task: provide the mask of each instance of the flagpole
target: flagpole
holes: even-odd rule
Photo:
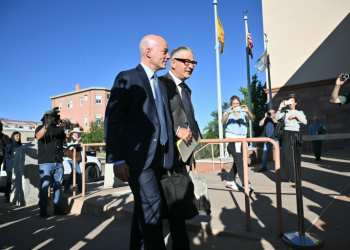
[[[246,36],[245,34],[246,42],[246,52],[247,70],[247,80],[248,98],[248,107],[250,112],[254,112],[252,111],[251,94],[250,75],[249,57],[249,53],[248,36],[248,28],[247,19],[248,21],[247,15],[248,9],[245,13],[244,11],[245,28]],[[250,130],[249,137],[252,138],[253,136],[253,129],[252,120],[249,120],[249,124]],[[253,145],[253,144],[251,141],[250,144],[251,148]]]
[[[218,106],[218,121],[219,135],[219,139],[223,139],[223,129],[221,124],[222,116],[222,107],[221,102],[222,104],[221,97],[221,84],[220,71],[219,52],[219,46],[217,20],[217,0],[214,0],[213,3],[214,7],[215,29],[215,42],[216,58],[217,78],[217,86]],[[223,156],[223,145],[224,144],[220,143],[220,157],[222,160]]]
[[[271,86],[270,71],[270,65],[269,54],[268,43],[267,34],[265,34],[266,54],[267,52],[267,65],[268,81],[269,97],[269,109],[273,109],[272,100]]]

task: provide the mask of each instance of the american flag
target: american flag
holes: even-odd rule
[[[250,57],[251,55],[251,59],[253,59],[253,55],[252,53],[253,43],[252,38],[248,27],[248,33],[247,37],[249,52]]]

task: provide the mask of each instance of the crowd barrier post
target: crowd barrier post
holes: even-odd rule
[[[316,234],[312,233],[306,233],[305,230],[304,214],[303,205],[302,189],[301,176],[301,169],[300,148],[302,143],[300,134],[292,134],[291,139],[293,151],[293,160],[295,180],[296,198],[297,204],[298,226],[298,232],[289,232],[284,234],[282,238],[283,242],[289,246],[294,248],[307,249],[316,249],[321,247],[325,244],[322,238]]]

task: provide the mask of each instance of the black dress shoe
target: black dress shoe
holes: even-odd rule
[[[54,215],[66,215],[69,213],[62,208],[64,207],[59,207],[54,210]]]
[[[263,172],[267,171],[267,168],[261,167],[263,168],[261,168],[256,172]]]
[[[43,218],[47,218],[51,216],[48,214],[46,209],[40,209],[40,217]]]

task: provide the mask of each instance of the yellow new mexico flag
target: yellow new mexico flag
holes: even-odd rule
[[[219,43],[220,41],[222,45],[221,48],[221,53],[223,53],[224,49],[224,39],[225,41],[224,35],[224,31],[218,16],[217,15],[218,29],[218,37]]]

